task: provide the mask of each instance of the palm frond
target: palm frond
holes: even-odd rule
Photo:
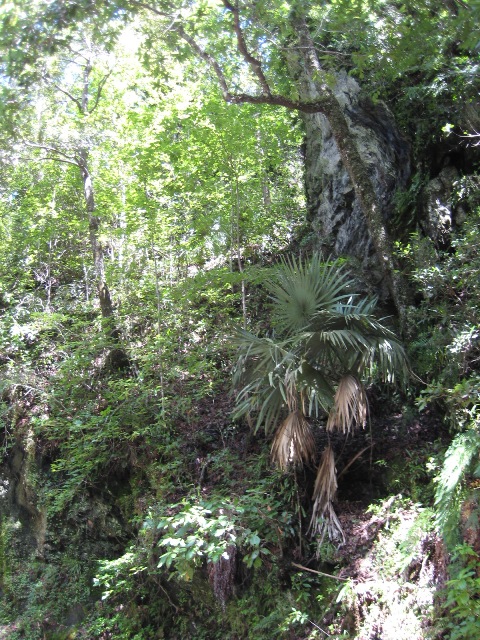
[[[328,327],[324,330],[310,333],[304,333],[302,336],[306,343],[306,348],[311,357],[321,356],[323,350],[331,348],[336,351],[350,351],[364,350],[369,348],[368,342],[365,336],[361,332],[347,328],[332,328]]]
[[[396,382],[397,378],[401,382],[406,380],[411,371],[409,367],[408,361],[404,347],[398,341],[385,338],[384,340],[380,340],[376,346],[376,352],[377,356],[376,360],[380,374],[385,381],[391,383]]]
[[[278,424],[281,418],[285,405],[282,395],[279,388],[264,385],[260,379],[255,381],[243,387],[239,392],[236,399],[236,406],[232,416],[234,420],[247,416],[251,419],[252,414],[256,416],[254,431],[257,432],[262,426],[267,433]]]
[[[355,376],[348,374],[342,377],[337,388],[334,399],[334,406],[329,415],[326,427],[327,431],[332,431],[336,429],[348,434],[355,423],[364,426],[366,422],[367,406],[367,400],[364,386]]]
[[[273,304],[274,322],[279,329],[289,335],[293,334],[309,326],[313,318],[321,309],[330,308],[348,299],[349,295],[345,291],[353,283],[342,270],[338,261],[323,263],[320,255],[316,254],[307,262],[303,262],[292,257],[283,260],[275,274],[275,279],[268,281],[267,286],[271,294]]]
[[[364,423],[366,412],[365,392],[360,380],[379,373],[383,380],[390,382],[408,375],[408,367],[405,351],[391,330],[373,315],[376,300],[352,295],[348,292],[351,282],[343,272],[337,261],[323,264],[317,253],[309,262],[288,258],[276,271],[276,279],[266,283],[272,296],[274,318],[279,336],[258,337],[245,330],[239,330],[235,338],[239,353],[234,373],[234,387],[239,389],[234,417],[257,413],[256,429],[263,425],[267,432],[278,425],[286,416],[301,408],[306,414],[319,416],[321,412],[330,412],[328,427],[349,431],[354,422]],[[341,380],[335,393],[334,384],[345,371],[352,377]],[[300,395],[303,401],[301,406],[296,403]]]
[[[322,410],[327,412],[331,409],[335,390],[331,383],[330,378],[323,371],[318,369],[313,366],[306,360],[302,360],[296,374],[297,385],[304,398],[308,399],[308,414],[318,416]]]
[[[278,468],[284,471],[292,464],[299,464],[312,462],[315,455],[315,442],[309,425],[303,414],[299,409],[290,413],[278,429],[276,433],[272,444],[271,453],[272,460]]]
[[[374,301],[360,300],[356,303],[350,302],[344,305],[337,305],[336,310],[325,310],[318,313],[313,323],[314,329],[297,336],[296,340],[304,340],[309,358],[319,366],[355,371],[359,377],[376,370],[384,381],[392,382],[406,379],[409,373],[408,361],[403,347],[392,331],[372,315]]]
[[[322,454],[321,460],[318,469],[313,495],[314,502],[309,530],[314,535],[320,536],[319,544],[321,544],[326,534],[328,534],[329,539],[339,541],[345,542],[344,534],[340,523],[335,513],[333,506],[338,486],[333,449],[329,445]]]
[[[278,340],[268,337],[259,337],[243,329],[239,329],[234,337],[233,342],[238,347],[239,358],[234,371],[234,383],[236,384],[247,375],[249,371],[270,369],[278,367],[287,359],[292,356],[289,346],[289,340]]]

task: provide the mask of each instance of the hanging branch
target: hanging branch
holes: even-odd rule
[[[237,47],[246,62],[250,67],[253,73],[257,78],[262,89],[262,93],[267,96],[271,96],[271,91],[268,83],[263,71],[261,62],[251,54],[248,50],[242,29],[240,23],[240,18],[238,6],[238,2],[236,2],[235,6],[231,4],[229,0],[223,0],[225,7],[232,13],[234,21],[234,29],[237,39]]]
[[[82,110],[82,105],[80,101],[76,98],[68,91],[64,89],[60,86],[56,84],[52,85],[59,91],[65,95],[72,101],[75,103],[81,114]]]
[[[73,156],[69,156],[64,152],[54,146],[36,143],[24,140],[23,144],[27,147],[39,149],[47,152],[55,154],[55,156],[61,156],[61,160],[56,157],[54,159],[80,168],[80,164],[78,159]],[[47,157],[44,159],[52,159]]]
[[[111,75],[113,72],[113,68],[108,71],[108,72],[100,81],[97,88],[96,95],[93,106],[89,110],[88,108],[88,113],[91,114],[94,112],[98,105],[99,101],[101,97],[102,91],[108,79]]]

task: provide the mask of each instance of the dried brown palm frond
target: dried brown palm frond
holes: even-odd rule
[[[333,449],[329,446],[323,451],[317,474],[313,495],[314,503],[311,520],[309,528],[313,535],[319,536],[319,545],[327,534],[330,540],[345,542],[344,534],[340,522],[337,517],[333,508],[333,502],[335,499],[337,488],[337,479]]]
[[[277,430],[272,444],[271,453],[272,461],[282,470],[286,470],[290,464],[296,464],[307,463],[313,461],[315,453],[315,441],[309,425],[302,412],[297,410],[290,413]]]
[[[345,433],[350,431],[354,423],[365,426],[367,410],[367,400],[364,386],[355,376],[348,374],[341,378],[334,397],[334,406],[330,412],[327,423],[326,428],[329,431],[336,429],[340,430]]]

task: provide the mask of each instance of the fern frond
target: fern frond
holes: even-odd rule
[[[480,451],[480,435],[476,429],[471,429],[457,435],[452,442],[445,455],[444,465],[437,479],[435,502],[437,512],[436,521],[440,531],[448,542],[452,542],[458,533],[458,524],[460,516],[462,481],[473,460]]]

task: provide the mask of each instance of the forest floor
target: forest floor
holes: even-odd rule
[[[407,420],[399,413],[385,420],[378,417],[372,420],[371,429],[354,437],[355,447],[345,447],[344,475],[340,466],[339,500],[335,506],[345,535],[345,543],[335,550],[331,561],[338,577],[349,580],[337,600],[320,624],[333,626],[337,633],[347,632],[359,640],[422,640],[441,636],[442,630],[436,628],[435,617],[438,617],[441,594],[447,579],[447,555],[444,544],[435,530],[433,515],[433,491],[432,474],[427,469],[437,455],[441,456],[448,443],[448,434],[440,417],[430,412]],[[339,616],[339,601],[345,602],[347,613]]]

